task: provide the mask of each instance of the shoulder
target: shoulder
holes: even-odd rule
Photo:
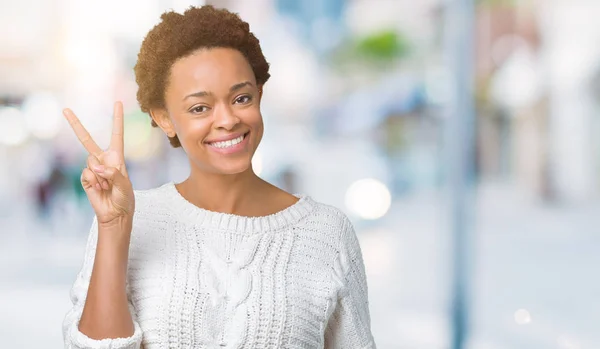
[[[319,235],[328,240],[334,240],[337,245],[343,245],[345,240],[351,239],[355,238],[354,226],[347,214],[341,209],[335,206],[311,199],[313,206],[313,210],[306,220],[304,220],[303,225],[305,227],[313,234]]]
[[[173,209],[171,189],[169,186],[170,182],[157,187],[143,190],[134,190],[135,202],[135,206],[134,223],[138,222],[138,225],[145,223],[153,225],[157,224],[159,222],[172,222],[175,218],[175,213]]]
[[[170,197],[170,189],[171,183],[167,183],[154,188],[139,190],[134,190],[135,201],[136,207],[136,213],[145,213],[154,209],[158,209],[168,207],[168,201]]]
[[[355,230],[354,225],[346,213],[337,207],[321,203],[317,203],[318,209],[314,210],[317,214],[322,216],[321,221],[323,225],[322,233],[328,235],[331,240],[336,247],[336,256],[334,264],[339,277],[344,277],[352,270],[358,270],[360,274],[364,278],[364,265],[360,243],[358,236]]]
[[[134,190],[134,195],[135,193],[136,198],[145,198],[165,196],[168,195],[168,194],[173,186],[173,182],[168,182],[153,188],[145,189],[138,189]]]
[[[132,246],[132,251],[136,251],[141,248],[146,248],[153,245],[148,242],[154,240],[148,236],[159,237],[172,231],[172,226],[177,220],[177,216],[172,208],[171,199],[169,192],[168,184],[164,184],[154,188],[139,190],[134,190],[135,202],[135,211],[133,219],[132,236],[131,244]]]
[[[335,206],[319,202],[313,200],[314,209],[308,219],[305,220],[300,239],[305,240],[315,241],[319,244],[308,244],[314,248],[315,246],[328,247],[334,261],[333,265],[339,277],[343,277],[353,268],[357,266],[364,268],[362,265],[362,253],[359,240],[355,230],[354,225],[348,215],[341,209]]]
[[[314,208],[313,213],[313,217],[318,220],[318,222],[329,225],[337,226],[351,224],[350,220],[347,214],[341,209],[335,206],[317,201],[313,199]]]

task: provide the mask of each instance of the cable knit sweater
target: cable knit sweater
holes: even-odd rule
[[[182,197],[172,181],[156,189],[135,192],[136,204],[130,247],[127,282],[127,291],[135,332],[130,338],[94,340],[78,331],[78,324],[83,310],[94,260],[97,238],[97,222],[95,218],[88,239],[83,266],[71,291],[73,306],[64,319],[63,332],[66,348],[143,348],[147,349],[170,348],[324,348],[333,349],[375,348],[371,331],[364,266],[358,241],[351,222],[339,209],[314,201],[309,195],[295,194],[300,199],[290,207],[269,216],[247,217],[210,211],[195,206]]]

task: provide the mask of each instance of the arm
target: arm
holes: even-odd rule
[[[92,348],[135,349],[140,348],[142,337],[141,329],[135,321],[133,308],[127,297],[126,286],[128,252],[131,228],[131,223],[127,222],[109,227],[99,227],[96,219],[94,219],[88,240],[83,266],[71,291],[71,298],[73,306],[67,314],[63,323],[63,332],[66,349]]]
[[[368,349],[375,349],[376,347],[371,331],[367,284],[364,264],[359,243],[352,224],[347,217],[344,217],[344,225],[341,237],[341,246],[335,269],[336,279],[340,280],[341,288],[338,294],[337,303],[334,311],[328,322],[325,332],[325,348],[330,349]]]

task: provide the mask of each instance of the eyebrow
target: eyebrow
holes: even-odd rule
[[[233,85],[230,89],[230,92],[233,92],[237,91],[246,86],[253,86],[251,82],[250,81],[247,81]]]
[[[246,81],[233,85],[230,89],[230,93],[233,92],[237,91],[241,89],[246,86],[253,86],[253,85],[250,81]],[[203,97],[213,94],[210,92],[204,91],[200,91],[188,95],[183,99],[184,101],[189,98],[194,97]]]

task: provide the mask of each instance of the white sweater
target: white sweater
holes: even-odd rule
[[[147,349],[170,348],[324,348],[333,349],[375,348],[370,326],[366,279],[361,251],[352,224],[344,213],[337,208],[314,201],[310,196],[298,194],[299,202],[275,214],[261,217],[247,217],[210,211],[194,206],[179,194],[173,182],[157,188],[135,192],[136,204],[130,248],[127,283],[127,292],[136,333],[130,338],[92,340],[78,330],[78,324],[83,310],[93,264],[97,240],[97,222],[94,218],[88,241],[83,266],[71,290],[72,308],[65,317],[63,331],[66,348],[143,348]]]

